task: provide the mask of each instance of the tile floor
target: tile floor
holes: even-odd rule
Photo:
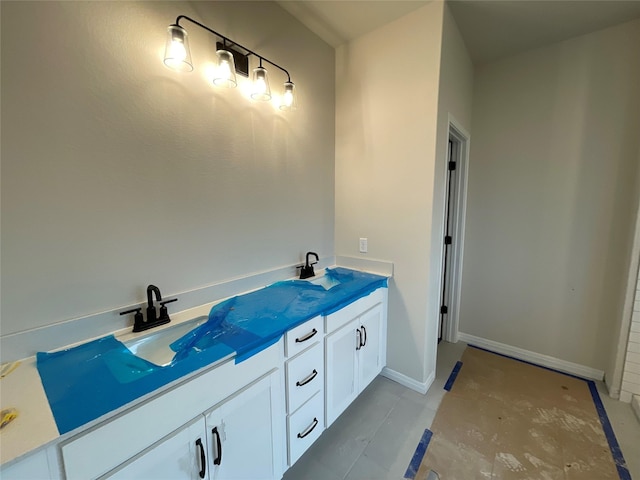
[[[383,377],[379,376],[334,423],[285,475],[283,480],[398,480],[402,478],[425,428],[429,428],[445,391],[443,387],[452,369],[466,347],[464,343],[453,344],[442,342],[439,347],[436,374],[436,379],[426,395],[422,395]],[[600,394],[628,465],[632,478],[640,479],[640,425],[629,405],[609,398],[604,385],[601,381],[598,386]]]

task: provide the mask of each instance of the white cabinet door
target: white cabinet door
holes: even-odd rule
[[[58,466],[55,457],[55,447],[50,447],[47,449],[38,451],[9,466],[0,467],[0,478],[3,480],[23,480],[46,479],[59,479]]]
[[[201,416],[195,421],[182,428],[135,457],[123,467],[103,478],[128,480],[133,479],[148,480],[153,479],[181,480],[185,479],[196,480],[209,478],[206,457],[206,435],[204,418]]]
[[[356,319],[327,336],[325,340],[326,356],[326,367],[325,371],[326,379],[326,427],[328,428],[356,397],[358,393],[357,376],[358,372],[357,355],[360,339]]]
[[[277,371],[253,383],[205,415],[209,449],[207,455],[211,480],[263,480],[280,478],[282,471],[282,450],[276,442],[284,442],[284,409],[282,400],[281,375]],[[283,415],[277,415],[281,409]]]
[[[361,392],[381,372],[382,368],[384,341],[382,338],[383,318],[383,311],[382,304],[378,304],[358,318],[358,325],[362,334],[362,341],[363,345],[358,351],[358,367],[359,371],[358,380],[358,388]]]

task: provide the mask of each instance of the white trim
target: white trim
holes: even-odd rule
[[[602,380],[604,376],[604,372],[596,369],[549,356],[530,351],[516,347],[460,332],[459,333],[459,339],[465,343],[474,345],[495,352],[539,365],[593,380]]]
[[[423,395],[426,394],[435,379],[435,372],[432,371],[425,382],[420,382],[414,379],[387,367],[384,367],[381,373],[381,375]]]
[[[451,313],[448,320],[446,330],[443,334],[443,339],[451,343],[458,343],[459,314],[461,299],[462,277],[465,231],[467,203],[467,194],[469,163],[470,135],[454,117],[449,112],[448,117],[448,139],[453,135],[460,144],[461,148],[458,187],[458,211],[457,222],[454,228],[454,233],[458,239],[455,243],[452,270],[452,281],[453,289],[451,299]]]
[[[622,388],[622,384],[625,365],[625,359],[629,341],[629,336],[638,279],[640,262],[640,205],[637,212],[634,237],[629,267],[627,275],[627,283],[619,334],[618,335],[618,341],[613,355],[614,361],[613,369],[610,376],[605,377],[605,382],[612,398],[619,398]]]

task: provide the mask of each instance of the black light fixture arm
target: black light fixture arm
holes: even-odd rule
[[[291,80],[289,72],[284,68],[266,58],[243,46],[223,35],[213,30],[199,22],[185,15],[179,15],[176,19],[175,25],[180,26],[179,22],[183,19],[188,21],[202,28],[226,41],[244,50],[249,54],[253,55],[279,69],[284,72],[287,76],[289,83]]]

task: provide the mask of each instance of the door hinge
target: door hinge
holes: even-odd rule
[[[448,169],[449,171],[453,171],[456,170],[456,162],[454,161],[449,161],[448,164]]]
[[[447,245],[451,245],[452,243],[452,236],[447,235],[444,239],[444,244]]]
[[[448,307],[446,305],[442,305],[440,308],[440,313],[443,314],[447,314],[448,312]]]

